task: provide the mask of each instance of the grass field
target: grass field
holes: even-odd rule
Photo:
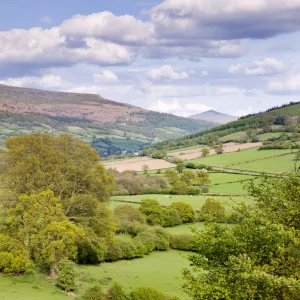
[[[219,142],[224,143],[231,141],[240,142],[246,138],[247,136],[246,137],[246,132],[244,131],[240,132],[236,132],[225,136],[219,139]]]
[[[193,196],[169,195],[135,195],[133,196],[116,196],[112,197],[112,200],[135,201],[140,202],[144,199],[153,199],[158,201],[162,205],[166,206],[170,205],[175,202],[185,202],[191,205],[194,209],[199,210],[208,198],[213,198],[217,199],[227,205],[229,205],[243,201],[249,204],[252,200],[251,198],[242,195],[237,197],[223,196],[211,196],[207,195]],[[124,202],[115,202],[112,207],[124,204]],[[129,201],[128,204],[132,205]],[[138,204],[133,204],[135,206]],[[113,202],[115,201],[110,201]]]
[[[172,227],[164,228],[166,232],[170,233],[171,234],[187,234],[191,233],[192,235],[192,229],[200,229],[204,227],[204,223],[196,222],[198,223],[192,223],[184,224],[177,226]]]
[[[244,188],[246,182],[237,182],[235,183],[226,183],[218,185],[210,185],[209,188],[209,192],[212,193],[219,193],[224,194],[222,193],[235,194],[247,194],[247,192]]]
[[[104,263],[99,266],[78,266],[78,272],[87,274],[99,282],[107,281],[107,289],[113,281],[117,281],[123,285],[128,291],[138,286],[145,286],[152,287],[163,292],[175,296],[179,296],[182,300],[189,299],[186,294],[181,291],[181,275],[182,269],[189,266],[187,258],[188,253],[170,250],[166,252],[155,252],[143,258],[126,261],[119,261],[111,263]],[[88,283],[84,284],[80,287],[81,292],[90,284]]]
[[[283,133],[283,132],[269,132],[271,133],[266,133],[255,136],[261,141],[265,141],[269,140],[273,138],[279,138]],[[288,133],[284,133],[285,134],[289,135],[289,136],[293,134],[289,132]]]
[[[291,155],[287,155],[274,158],[268,158],[263,160],[257,161],[241,164],[234,166],[233,167],[237,169],[255,171],[260,171],[264,172],[275,173],[292,172],[296,163],[297,163],[298,166],[300,164],[296,162],[295,158],[295,154],[289,154]]]
[[[254,176],[239,174],[221,173],[210,173],[210,178],[212,182],[212,184],[221,184],[225,183],[238,181],[247,180],[254,178],[255,178]]]
[[[192,160],[192,162],[200,164],[204,164],[214,166],[220,167],[231,166],[235,166],[239,164],[243,164],[249,161],[271,157],[289,153],[292,151],[290,150],[263,150],[259,151],[258,148],[250,148],[252,149],[243,150],[238,152],[226,153],[219,155],[215,155],[208,157]],[[274,158],[272,158],[272,159],[274,163]]]
[[[16,277],[5,275],[0,274],[0,299],[3,300],[61,300],[70,298],[70,297],[56,288],[53,280],[46,279],[46,277],[42,274],[25,275],[25,276]]]

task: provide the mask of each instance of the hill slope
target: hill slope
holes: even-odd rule
[[[70,133],[92,144],[102,155],[113,154],[118,154],[126,151],[133,152],[154,141],[180,137],[190,133],[212,128],[215,124],[205,121],[198,121],[166,114],[150,111],[134,106],[105,99],[98,95],[57,92],[7,86],[0,84],[0,142],[12,135],[17,135],[40,131],[46,131],[56,133]]]
[[[283,149],[291,146],[291,142],[300,142],[300,102],[295,103],[291,103],[278,107],[272,108],[264,112],[243,117],[235,121],[212,128],[208,130],[193,134],[177,139],[154,144],[153,147],[156,149],[162,149],[167,147],[169,149],[176,149],[183,146],[202,145],[211,145],[215,143],[238,142],[238,143],[249,142],[264,142],[271,147]],[[289,141],[290,145],[282,145]]]
[[[234,121],[238,119],[238,117],[233,116],[221,113],[214,110],[210,110],[208,111],[190,116],[189,118],[197,120],[199,120],[217,123],[220,124],[225,124]]]

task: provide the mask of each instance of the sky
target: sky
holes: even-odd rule
[[[157,111],[187,116],[211,109],[237,116],[259,112],[271,107],[294,101],[300,101],[300,0],[149,0],[142,1],[132,0],[66,0],[62,1],[24,0],[0,0],[0,83],[15,86],[61,91],[98,94],[105,98]]]

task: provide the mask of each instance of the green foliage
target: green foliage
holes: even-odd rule
[[[206,185],[211,183],[210,177],[208,172],[204,171],[200,171],[198,172],[197,173],[197,180],[200,185]]]
[[[109,300],[128,300],[128,297],[124,289],[119,283],[115,282],[114,282],[111,287],[108,291],[107,296],[106,294],[106,299]]]
[[[187,188],[186,193],[187,195],[191,195],[196,196],[201,194],[202,190],[202,189],[198,187],[191,186]]]
[[[120,205],[115,208],[113,214],[117,221],[118,225],[118,231],[122,233],[127,233],[132,235],[136,235],[139,232],[144,228],[143,224],[145,224],[145,218],[143,214],[137,209],[129,205]]]
[[[67,259],[62,259],[58,264],[58,275],[56,285],[61,289],[65,291],[74,291],[76,287],[76,280],[75,263]]]
[[[171,191],[172,194],[177,195],[183,195],[187,194],[187,191],[189,187],[188,186],[185,182],[180,179],[178,179],[173,185],[173,187]]]
[[[169,169],[168,168],[165,172],[165,176],[170,184],[172,185],[179,180],[179,178],[178,174],[175,170]]]
[[[224,205],[218,200],[212,198],[208,198],[203,205],[201,209],[200,216],[200,220],[204,221],[223,222],[226,220],[226,213]]]
[[[163,209],[160,205],[158,201],[150,199],[146,199],[141,201],[141,204],[139,208],[140,212],[142,212],[146,217],[147,223],[151,225],[156,225],[163,226],[164,224],[164,218]]]
[[[0,233],[0,272],[9,273],[16,273],[14,274],[24,273],[28,271],[32,268],[33,264],[30,258],[29,259],[29,254],[26,250],[23,244],[18,240],[6,235]]]
[[[172,234],[174,235],[170,235],[170,247],[173,249],[185,251],[194,251],[198,248],[196,248],[194,240],[195,240],[194,236],[191,234]]]
[[[175,202],[166,208],[168,209],[172,209],[176,210],[179,214],[180,218],[183,224],[184,223],[193,222],[195,218],[195,212],[193,208],[188,204],[184,202]]]
[[[165,298],[164,294],[152,288],[148,287],[138,287],[131,292],[129,296],[130,296],[130,300],[165,300]]]
[[[82,297],[83,300],[103,300],[105,299],[105,295],[103,291],[102,292],[102,288],[99,284],[88,289],[87,290]]]
[[[147,253],[151,253],[153,251],[165,251],[169,249],[169,236],[162,228],[158,227],[150,228],[138,234],[138,236],[146,247],[147,249]]]
[[[209,191],[209,190],[208,186],[202,186],[201,189],[202,193],[208,193]]]
[[[178,162],[176,165],[176,170],[180,173],[182,173],[184,169],[185,166],[183,162]]]
[[[177,210],[173,209],[164,209],[163,213],[164,223],[164,227],[172,227],[178,225],[180,225],[182,222],[179,214]]]
[[[207,148],[203,148],[201,151],[202,157],[205,157],[209,155],[210,154],[210,150]]]
[[[181,175],[181,177],[180,175],[182,181],[186,183],[188,186],[191,185],[191,184],[195,178],[196,177],[194,172],[191,170],[184,170]]]

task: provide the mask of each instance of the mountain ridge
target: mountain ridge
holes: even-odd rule
[[[221,113],[217,111],[213,110],[209,110],[198,114],[196,114],[189,116],[189,118],[197,120],[207,121],[219,124],[225,124],[234,121],[238,119],[238,117],[229,115],[227,114]]]

